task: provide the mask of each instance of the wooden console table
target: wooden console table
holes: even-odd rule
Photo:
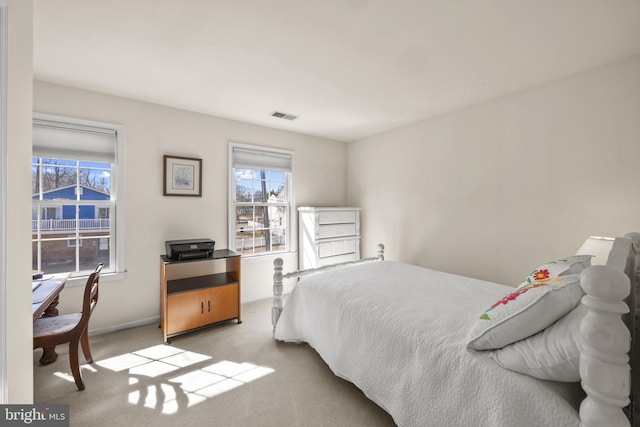
[[[214,250],[213,257],[209,258],[183,261],[171,260],[165,255],[161,256],[160,269],[161,285],[160,294],[161,327],[165,343],[170,337],[224,321],[235,319],[241,324],[240,294],[241,284],[241,254],[228,250]]]

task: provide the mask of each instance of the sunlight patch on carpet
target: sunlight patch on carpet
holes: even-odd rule
[[[127,397],[127,402],[132,405],[137,405],[158,411],[164,414],[175,414],[181,409],[187,408],[251,382],[274,372],[274,369],[245,362],[240,363],[224,360],[211,364],[204,364],[212,357],[167,345],[157,345],[95,362],[95,365],[116,372],[129,373],[128,384],[132,388]],[[68,374],[56,373],[62,377],[68,377]]]

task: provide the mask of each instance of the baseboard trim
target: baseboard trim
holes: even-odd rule
[[[154,316],[149,318],[141,319],[121,324],[103,328],[93,329],[89,331],[89,334],[94,336],[106,334],[128,329],[137,327],[146,326],[155,323],[159,325],[160,320],[160,316]]]

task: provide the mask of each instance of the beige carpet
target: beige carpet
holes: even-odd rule
[[[346,426],[394,426],[391,417],[379,407],[367,399],[359,389],[334,375],[314,350],[307,345],[281,343],[273,340],[270,321],[270,299],[243,305],[243,323],[230,322],[173,338],[169,346],[162,344],[162,336],[157,324],[89,338],[95,363],[81,367],[86,390],[79,392],[70,374],[67,345],[57,347],[59,358],[55,363],[45,366],[38,365],[41,350],[34,350],[34,403],[65,403],[70,405],[70,426]],[[80,352],[81,364],[85,360]]]

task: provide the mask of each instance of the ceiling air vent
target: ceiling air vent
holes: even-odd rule
[[[270,114],[270,115],[277,118],[280,118],[288,120],[294,120],[298,118],[298,116],[281,112],[277,111],[275,111]]]

